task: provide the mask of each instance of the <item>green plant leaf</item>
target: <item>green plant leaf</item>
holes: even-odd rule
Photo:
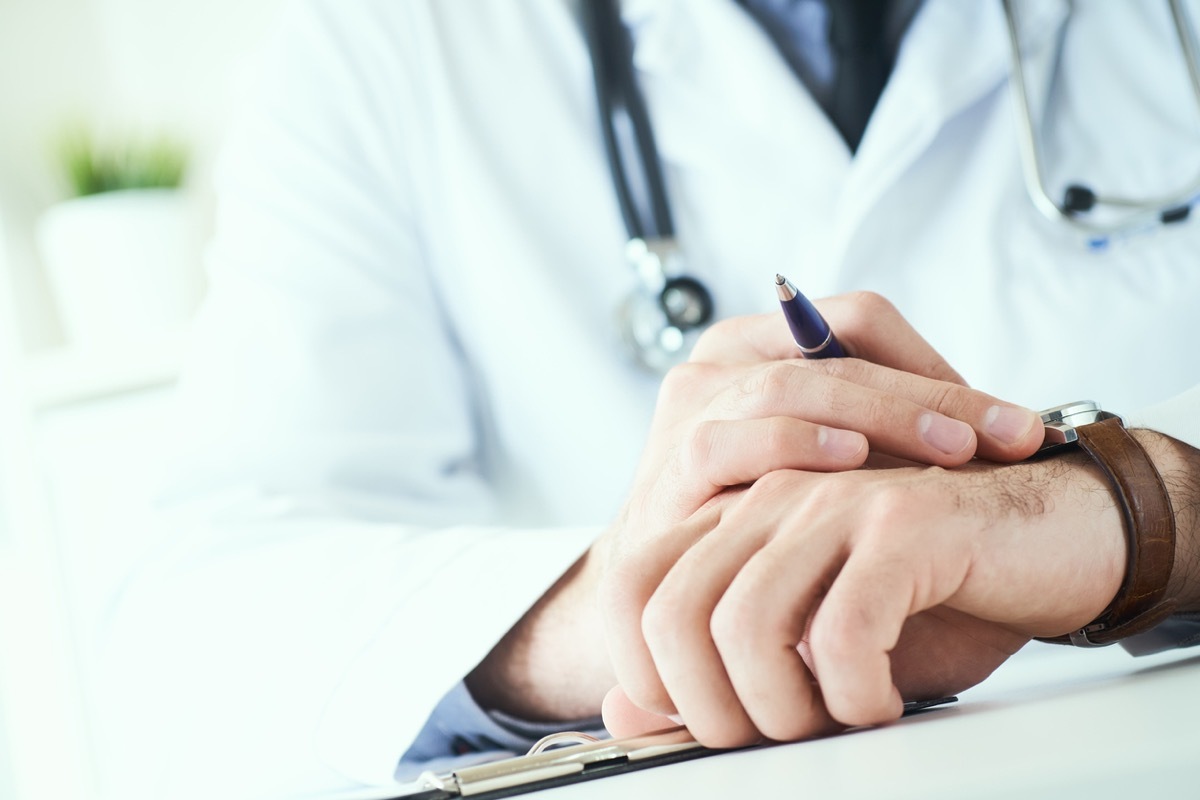
[[[58,148],[58,156],[74,196],[85,196],[126,189],[175,188],[181,184],[187,167],[188,158],[186,149],[181,143],[167,137],[151,139],[127,139],[119,143],[101,144],[87,128],[80,126],[71,129],[61,137]]]

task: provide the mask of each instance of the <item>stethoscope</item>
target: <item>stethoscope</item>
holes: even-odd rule
[[[583,17],[592,63],[606,155],[628,238],[625,255],[639,282],[618,308],[618,323],[622,336],[640,365],[661,374],[686,358],[700,332],[711,322],[715,310],[711,293],[703,283],[686,272],[683,254],[675,238],[675,230],[652,128],[634,73],[632,40],[620,19],[617,0],[583,0]]]
[[[1051,221],[1063,222],[1084,233],[1087,246],[1094,251],[1106,250],[1113,242],[1186,221],[1193,207],[1200,203],[1200,175],[1195,176],[1184,188],[1163,196],[1137,199],[1102,194],[1082,183],[1068,185],[1061,200],[1055,200],[1048,189],[1044,166],[1045,161],[1027,87],[1019,37],[1015,0],[1003,0],[1011,53],[1011,82],[1016,100],[1024,183],[1034,206]],[[1181,0],[1168,0],[1175,32],[1179,42],[1198,109],[1200,109],[1200,58],[1193,34],[1194,28]],[[1105,207],[1117,211],[1117,216],[1109,222],[1098,221],[1090,212]],[[1054,64],[1061,55],[1066,26],[1060,32]]]
[[[619,206],[628,236],[625,255],[638,283],[617,308],[620,333],[639,365],[661,374],[686,358],[700,333],[714,318],[714,302],[710,291],[699,279],[687,273],[684,254],[678,244],[654,135],[634,71],[632,39],[620,18],[618,0],[583,0],[583,20],[591,58],[605,150]],[[1105,195],[1080,182],[1069,185],[1060,201],[1052,197],[1045,174],[1043,153],[1026,83],[1014,0],[1002,0],[1010,43],[1011,81],[1015,93],[1024,183],[1035,208],[1047,218],[1081,231],[1090,250],[1103,251],[1113,242],[1187,220],[1200,199],[1200,175],[1178,191],[1159,197],[1136,199]],[[1200,56],[1182,0],[1167,0],[1197,103],[1200,109]],[[1103,207],[1118,212],[1112,220],[1100,221],[1091,213]],[[1061,32],[1054,64],[1064,47]]]

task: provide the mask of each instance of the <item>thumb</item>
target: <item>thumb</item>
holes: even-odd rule
[[[668,717],[648,712],[634,705],[620,686],[616,686],[607,693],[602,704],[602,717],[606,728],[614,738],[633,736],[655,731],[678,727],[681,723]]]

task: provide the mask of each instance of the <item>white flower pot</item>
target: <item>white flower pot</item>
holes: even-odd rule
[[[175,332],[186,325],[198,301],[200,283],[195,230],[189,203],[181,190],[151,189],[112,192],[68,200],[50,208],[38,222],[38,243],[69,344],[82,350],[129,345],[150,337]]]

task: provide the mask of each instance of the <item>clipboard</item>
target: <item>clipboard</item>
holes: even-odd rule
[[[416,790],[394,800],[455,800],[462,798],[493,800],[568,784],[726,753],[734,750],[706,748],[694,740],[685,727],[678,727],[637,736],[611,740],[594,740],[583,734],[569,733],[551,734],[536,744],[529,754],[439,773],[425,772],[418,778]],[[903,715],[906,716],[958,701],[956,696],[905,703]],[[768,743],[739,749],[772,746]]]

